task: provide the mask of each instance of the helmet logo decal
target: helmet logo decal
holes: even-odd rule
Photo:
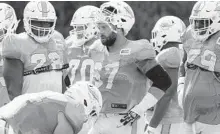
[[[13,17],[13,11],[12,9],[11,11],[9,6],[6,11],[5,9],[5,19],[8,20],[6,19],[11,19],[12,21]]]
[[[42,17],[46,17],[49,15],[47,14],[50,10],[51,9],[47,8],[47,4],[46,1],[42,1],[38,3],[38,8],[41,13],[42,11]]]
[[[194,10],[194,14],[192,15],[197,16],[200,11],[204,8],[205,4],[205,2],[199,2],[197,6],[196,6]]]
[[[160,23],[162,24],[160,25],[162,29],[168,29],[173,25],[171,23],[165,22],[164,23]],[[173,23],[174,23],[174,22],[173,21]]]
[[[11,22],[12,22],[14,18],[13,12],[14,11],[10,9],[12,8],[8,7],[5,11],[5,20],[7,20]],[[9,25],[8,23],[6,26],[5,24],[5,28],[8,29]]]

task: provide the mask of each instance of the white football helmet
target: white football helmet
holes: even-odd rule
[[[5,3],[0,3],[0,17],[1,15],[0,20],[0,40],[2,40],[6,34],[10,33],[14,33],[16,31],[19,21],[18,21],[16,16],[15,11],[11,6]]]
[[[84,105],[86,115],[88,115],[88,116],[93,112],[94,112],[98,115],[101,110],[102,106],[102,97],[100,92],[98,88],[95,87],[95,86],[88,82],[84,81],[78,81],[67,90],[64,94],[77,101]]]
[[[80,8],[74,13],[70,26],[74,27],[72,28],[74,29],[70,31],[70,35],[73,36],[74,42],[77,46],[81,46],[82,45],[87,41],[88,41],[93,38],[97,36],[99,31],[96,25],[96,22],[98,18],[98,15],[101,14],[100,9],[94,6],[87,5]]]
[[[167,16],[160,18],[155,25],[152,31],[151,30],[152,36],[151,42],[155,50],[159,53],[164,45],[165,45],[169,42],[181,42],[181,36],[184,32],[186,29],[186,27],[183,21],[177,17],[173,16]]]
[[[190,18],[189,17],[190,24],[192,31],[192,36],[197,40],[202,42],[206,40],[209,36],[215,33],[220,30],[220,2],[218,1],[198,1],[194,6],[192,10]]]
[[[27,34],[34,38],[37,42],[42,43],[48,42],[50,38],[54,31],[56,23],[57,16],[56,15],[55,10],[53,6],[50,2],[46,1],[30,1],[26,6],[24,10],[24,20],[23,18],[24,23],[24,27]],[[50,27],[45,27],[37,26],[33,24],[32,25],[33,21],[44,22],[52,25],[48,26]],[[38,34],[34,34],[33,30],[36,30]]]
[[[131,7],[126,3],[122,1],[111,1],[109,2],[103,3],[100,7],[100,8],[102,12],[105,17],[105,21],[114,25],[118,27],[116,28],[122,28],[124,32],[124,35],[127,35],[129,31],[130,31],[133,26],[135,22],[135,18],[134,13]]]

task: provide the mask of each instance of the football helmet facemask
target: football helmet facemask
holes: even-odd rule
[[[51,37],[51,36],[53,33],[55,28],[57,16],[56,15],[55,10],[53,6],[50,2],[46,1],[30,1],[26,6],[24,10],[24,20],[23,18],[24,23],[24,27],[27,34],[34,38],[37,42],[42,43],[48,42]]]
[[[122,1],[112,1],[104,3],[100,6],[100,8],[102,13],[105,18],[104,19],[106,22],[111,24],[117,27],[118,28],[122,28],[125,36],[126,36],[133,26],[135,22],[135,18],[134,13],[131,7],[126,3]]]
[[[155,50],[159,53],[164,45],[165,45],[169,42],[177,42],[181,43],[181,36],[184,32],[186,29],[186,27],[183,21],[177,17],[173,16],[167,16],[160,18],[155,25],[152,31],[151,30],[152,36],[151,42]]]
[[[98,88],[95,87],[95,86],[88,82],[84,81],[79,81],[77,82],[67,90],[64,94],[75,100],[84,105],[86,115],[88,116],[93,115],[98,115],[101,110],[102,106],[102,97],[100,92]]]
[[[100,9],[94,6],[91,6],[87,5],[89,6],[84,6],[80,8],[74,13],[70,26],[74,27],[72,28],[74,29],[70,31],[70,35],[73,36],[74,42],[77,46],[81,46],[82,45],[86,42],[95,37],[98,36],[99,31],[96,25],[96,22],[98,18],[98,15],[101,14]]]
[[[13,33],[16,31],[19,21],[18,21],[16,16],[15,11],[11,6],[5,3],[0,3],[0,17],[1,15],[0,20],[0,40],[2,40],[6,34]]]
[[[204,41],[213,34],[220,30],[220,2],[218,1],[198,1],[194,6],[193,8],[189,19],[191,28],[192,30],[192,36],[197,40],[202,42]]]

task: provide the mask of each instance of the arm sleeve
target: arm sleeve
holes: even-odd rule
[[[148,92],[155,96],[158,100],[159,100],[162,96],[167,90],[171,85],[172,84],[171,79],[167,72],[163,69],[161,65],[156,65],[147,72],[146,75],[153,83],[151,87]]]
[[[169,75],[173,77],[171,77],[172,83],[172,84],[167,90],[160,100],[157,102],[153,115],[149,124],[149,126],[154,127],[152,128],[156,128],[160,123],[162,119],[167,111],[168,108],[170,104],[170,102],[174,95],[176,94],[177,86],[178,69],[166,69]]]
[[[12,59],[6,58],[4,59],[3,70],[3,77],[4,77],[7,89],[8,90],[9,98],[12,100],[16,97],[22,94],[23,78],[23,64],[20,60],[16,59]]]
[[[153,67],[148,71],[147,70],[146,75],[153,83],[153,84],[150,88],[148,92],[144,97],[141,102],[131,110],[140,115],[145,111],[156,104],[161,97],[163,96],[165,91],[170,87],[171,83],[170,77],[169,76],[165,70],[159,65],[157,63],[157,65]],[[154,59],[153,61],[155,61]]]

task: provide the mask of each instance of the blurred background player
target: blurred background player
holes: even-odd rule
[[[220,80],[219,76],[220,72],[220,32],[219,34],[220,26],[220,2],[216,1],[198,1],[194,6],[191,13],[190,20],[190,25],[187,29],[182,38],[183,46],[185,53],[182,64],[180,68],[180,77],[178,81],[178,88],[180,104],[183,108],[184,114],[184,131],[182,131],[182,134],[194,134],[196,133],[209,134],[213,133],[216,134],[220,132],[220,115],[219,117],[220,111],[219,107],[220,97]]]
[[[66,42],[68,49],[68,57],[70,66],[68,75],[70,80],[71,85],[80,80],[88,81],[92,82],[93,81],[94,71],[95,68],[101,68],[101,63],[97,61],[101,61],[100,56],[101,52],[104,47],[99,39],[99,31],[96,25],[96,22],[100,14],[100,9],[94,6],[88,5],[78,8],[72,18],[71,24],[70,24],[73,28],[74,29],[70,31],[70,36],[66,38]]]
[[[111,1],[102,4],[100,8],[105,18],[100,19],[97,23],[100,33],[102,44],[107,47],[108,53],[104,56],[102,64],[102,69],[100,73],[101,78],[96,80],[103,97],[103,107],[100,115],[94,126],[93,134],[98,134],[102,133],[109,134],[144,134],[144,111],[156,104],[157,100],[159,100],[171,84],[170,78],[164,70],[155,60],[156,55],[154,49],[147,40],[139,40],[135,41],[129,40],[125,37],[132,27],[135,21],[135,17],[132,9],[126,2],[122,2]],[[147,92],[146,84],[147,78],[154,82],[148,93]]]
[[[25,94],[15,98],[12,102],[0,108],[0,117],[11,125],[13,129],[16,134],[28,134],[26,133],[33,134],[77,134],[82,128],[84,123],[90,121],[94,116],[98,116],[102,106],[102,99],[100,91],[93,85],[87,82],[81,81],[75,84],[68,89],[64,94],[59,93],[50,91],[46,91],[38,93]]]
[[[58,32],[54,30],[56,22],[57,17],[53,6],[50,2],[44,1],[30,1],[26,6],[24,10],[24,27],[26,32],[18,34],[11,34],[5,37],[3,44],[2,54],[5,59],[4,62],[4,68],[3,73],[7,88],[11,99],[21,94],[28,93],[33,93],[42,91],[49,90],[62,93],[62,87],[65,84],[62,84],[63,70],[69,66],[66,64],[65,55],[65,42],[63,36]]]
[[[12,33],[16,32],[17,27],[19,22],[17,19],[14,9],[9,5],[4,3],[0,3],[0,36],[0,49],[2,49],[2,41],[6,35]],[[2,68],[3,66],[3,59],[1,56],[0,61],[0,107],[9,102],[10,100],[8,94],[3,76]]]
[[[147,130],[144,134],[175,134],[181,131],[181,124],[183,121],[183,114],[182,110],[179,106],[177,96],[177,85],[179,67],[181,62],[183,51],[178,47],[181,47],[181,35],[185,32],[186,28],[184,22],[180,19],[174,16],[164,16],[158,20],[154,27],[152,31],[152,37],[151,42],[154,48],[157,53],[156,59],[159,64],[163,66],[163,67],[168,73],[172,80],[172,84],[165,94],[158,102],[154,108],[154,111],[148,110],[146,116],[147,114],[148,125]]]
[[[101,15],[100,9],[94,6],[88,5],[78,8],[73,16],[70,24],[73,28],[74,29],[70,31],[70,36],[66,38],[66,42],[68,49],[68,58],[70,66],[68,70],[69,84],[69,85],[73,85],[76,82],[81,80],[86,81],[88,81],[92,83],[94,78],[94,75],[99,75],[96,70],[96,72],[95,73],[95,68],[101,69],[101,65],[100,58],[102,53],[102,49],[104,49],[104,47],[99,39],[99,31],[96,24],[98,17],[99,19],[98,15]],[[84,134],[89,132],[92,127],[93,123],[94,122],[88,122],[80,133],[80,134]]]

